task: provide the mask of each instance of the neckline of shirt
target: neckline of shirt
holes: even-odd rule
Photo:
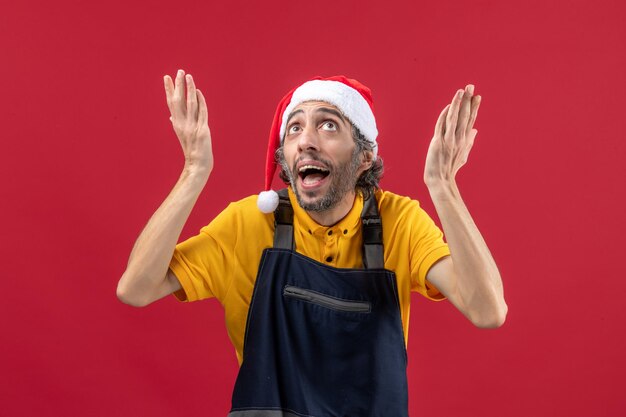
[[[294,211],[294,223],[298,222],[298,227],[308,232],[313,235],[331,237],[331,238],[339,236],[350,237],[354,235],[359,229],[361,221],[361,214],[363,207],[363,197],[361,193],[357,192],[354,202],[349,212],[338,222],[331,226],[324,226],[319,224],[303,209],[299,205],[291,187],[288,187],[289,198]]]

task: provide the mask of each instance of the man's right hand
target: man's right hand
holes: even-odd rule
[[[170,120],[181,144],[185,159],[185,169],[191,172],[209,175],[214,167],[210,130],[208,124],[208,113],[205,99],[200,90],[196,89],[193,79],[190,74],[185,75],[184,70],[178,70],[175,81],[168,75],[164,76],[164,83],[168,106],[171,115]]]
[[[202,93],[196,89],[192,77],[179,70],[174,83],[168,75],[164,77],[167,102],[171,115],[172,124],[182,146],[185,158],[184,170],[172,191],[153,215],[139,236],[130,255],[128,265],[117,286],[117,296],[122,302],[135,306],[145,306],[181,288],[181,284],[169,269],[169,265],[182,229],[213,168],[213,158],[206,103]]]

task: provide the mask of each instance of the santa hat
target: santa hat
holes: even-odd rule
[[[275,153],[284,139],[287,119],[290,113],[300,104],[307,101],[322,101],[333,105],[339,109],[348,120],[364,135],[365,139],[372,144],[374,160],[377,156],[378,146],[376,140],[378,134],[373,109],[372,95],[370,89],[356,80],[347,78],[343,76],[333,76],[328,78],[316,77],[287,93],[278,104],[270,132],[266,159],[265,190],[259,194],[257,204],[260,210],[265,213],[272,213],[278,205],[278,194],[270,188],[277,165],[275,158]]]

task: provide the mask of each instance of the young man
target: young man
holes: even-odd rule
[[[186,163],[178,183],[139,236],[118,286],[118,297],[125,303],[141,307],[172,293],[182,302],[217,297],[225,308],[227,329],[241,366],[233,396],[232,416],[407,416],[406,347],[411,290],[435,300],[447,298],[478,327],[498,327],[504,322],[507,310],[498,268],[463,202],[455,182],[455,175],[466,160],[477,132],[473,127],[480,102],[471,85],[457,92],[452,101],[440,114],[427,156],[424,178],[442,223],[448,242],[416,201],[377,189],[383,161],[377,156],[377,131],[370,90],[359,82],[341,76],[310,80],[287,94],[279,103],[270,134],[265,184],[268,191],[278,162],[289,188],[278,193],[267,191],[232,204],[196,236],[176,245],[183,226],[212,169],[213,159],[205,99],[190,77],[179,70],[175,80],[165,76],[165,88],[173,126],[183,148]]]

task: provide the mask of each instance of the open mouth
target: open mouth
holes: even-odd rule
[[[320,166],[312,165],[304,165],[299,168],[298,172],[298,176],[299,176],[303,185],[307,187],[313,187],[318,185],[330,174],[329,170]]]

